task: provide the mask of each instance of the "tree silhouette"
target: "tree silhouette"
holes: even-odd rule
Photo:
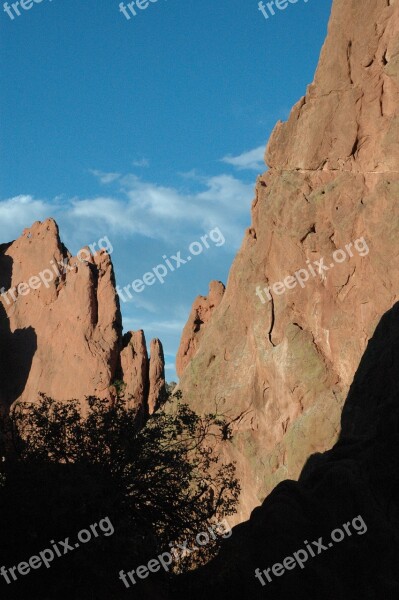
[[[223,441],[226,422],[222,416],[215,414],[200,416],[183,403],[180,394],[167,402],[162,409],[149,417],[143,428],[138,410],[129,408],[120,394],[113,403],[90,396],[83,410],[78,401],[58,402],[41,393],[40,403],[18,403],[11,412],[8,421],[8,438],[13,440],[11,449],[4,464],[5,485],[0,491],[0,511],[6,516],[8,532],[0,543],[0,559],[3,564],[14,565],[48,546],[48,541],[57,536],[72,535],[99,519],[109,516],[115,528],[115,535],[99,540],[62,562],[36,582],[37,589],[28,585],[30,599],[34,593],[43,599],[43,589],[60,597],[74,598],[87,591],[88,578],[81,573],[93,572],[90,590],[97,589],[95,598],[118,597],[122,590],[118,575],[120,569],[131,569],[168,550],[171,544],[193,539],[197,534],[234,513],[240,491],[233,463],[220,464],[218,451]],[[205,561],[217,551],[219,539],[212,539],[207,546],[195,553],[195,557],[184,557],[170,569],[180,571]],[[80,578],[78,587],[71,585],[69,571],[72,563]],[[23,597],[28,578],[15,584],[12,591],[21,590],[20,594],[9,598]],[[31,538],[26,540],[26,527],[33,532]],[[99,577],[99,567],[102,563],[106,566]]]

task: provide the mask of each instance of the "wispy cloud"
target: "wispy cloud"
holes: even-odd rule
[[[50,205],[44,201],[40,200],[36,200],[30,195],[19,195],[0,202],[0,243],[9,242],[11,239],[19,236],[24,228],[31,226],[34,221],[43,220],[52,215],[57,211],[56,206]]]
[[[133,160],[132,163],[133,166],[141,168],[145,168],[149,167],[149,160],[145,158],[141,158],[140,160]]]
[[[227,249],[233,245],[235,250],[243,235],[242,218],[247,215],[253,195],[253,186],[245,183],[233,176],[226,174],[205,178],[201,185],[203,190],[193,193],[184,192],[176,188],[145,181],[135,175],[129,174],[119,179],[120,188],[118,194],[114,195],[72,200],[68,212],[70,217],[83,226],[100,228],[123,235],[139,234],[146,237],[171,242],[171,231],[176,242],[187,241],[199,233],[216,226],[221,228],[226,238]]]
[[[51,200],[37,199],[30,195],[22,195],[0,201],[0,241],[10,241],[11,236],[19,236],[24,228],[30,226],[32,222],[52,216],[59,222],[64,237],[75,245],[86,244],[88,239],[100,233],[126,238],[137,234],[163,243],[176,245],[189,243],[212,228],[219,227],[226,240],[224,251],[235,252],[241,242],[245,226],[249,223],[249,210],[253,195],[253,185],[246,183],[233,174],[223,174],[212,176],[195,176],[192,187],[185,178],[184,188],[163,185],[157,182],[145,180],[134,174],[123,174],[92,169],[92,173],[102,185],[112,185],[108,193],[85,198],[61,196]],[[242,165],[250,164],[250,160],[235,158],[230,160]],[[257,155],[250,153],[254,162]]]
[[[120,178],[120,174],[118,173],[108,173],[97,170],[89,169],[90,173],[97,177],[102,184],[109,184],[115,181]]]
[[[263,145],[251,150],[243,153],[237,156],[233,156],[229,155],[221,159],[222,162],[229,164],[235,167],[240,170],[249,170],[264,171],[265,167],[264,158],[265,148]]]

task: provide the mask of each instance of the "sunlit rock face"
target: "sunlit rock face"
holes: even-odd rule
[[[0,285],[3,293],[0,297],[0,365],[2,385],[1,392],[2,406],[9,406],[17,400],[36,401],[40,391],[57,400],[83,399],[91,395],[112,399],[116,392],[114,383],[121,380],[125,382],[124,393],[131,406],[143,407],[148,411],[150,384],[150,365],[143,332],[131,332],[122,338],[122,322],[110,255],[103,249],[83,250],[74,258],[60,240],[58,227],[53,219],[37,222],[25,230],[16,241],[0,246]],[[151,378],[151,403],[156,404],[164,392],[163,352],[158,340],[153,359],[157,366]]]
[[[243,489],[238,520],[243,520],[283,478],[297,478],[309,454],[331,448],[339,435],[342,406],[362,354],[382,314],[399,299],[399,141],[399,4],[382,0],[335,0],[327,34],[314,80],[303,97],[294,107],[287,122],[276,124],[264,156],[270,169],[257,180],[252,208],[252,226],[246,231],[242,246],[232,266],[225,293],[206,324],[187,364],[177,364],[183,370],[180,385],[186,398],[196,410],[214,410],[215,404],[233,418],[241,415],[233,427],[234,437],[223,449],[227,457],[236,460]]]

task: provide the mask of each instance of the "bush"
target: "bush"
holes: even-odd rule
[[[112,575],[116,583],[119,569],[132,568],[169,549],[169,544],[194,539],[197,534],[213,524],[234,513],[240,491],[233,464],[220,464],[218,449],[226,438],[227,422],[217,414],[199,416],[178,396],[167,402],[163,409],[149,417],[144,427],[140,426],[141,418],[136,410],[128,407],[121,395],[112,403],[90,396],[83,412],[78,401],[58,402],[42,394],[40,403],[18,403],[10,414],[9,425],[13,441],[13,459],[6,462],[7,485],[1,494],[0,510],[13,522],[13,554],[18,554],[18,536],[14,529],[29,527],[21,516],[14,518],[16,496],[34,531],[31,555],[41,549],[37,537],[46,540],[57,535],[60,527],[65,531],[66,519],[70,533],[108,515],[114,524],[117,543],[110,537],[106,557],[96,555],[85,557],[85,570],[105,559],[108,569],[112,564],[116,570]],[[196,564],[206,561],[217,551],[217,540],[194,555]],[[174,567],[179,571],[193,566],[193,560],[188,558]],[[48,512],[53,504],[57,504],[57,516],[49,518]],[[54,594],[64,577],[58,573]],[[71,585],[69,581],[62,584],[65,590]],[[87,593],[83,583],[79,594]],[[102,573],[107,583],[109,575]]]

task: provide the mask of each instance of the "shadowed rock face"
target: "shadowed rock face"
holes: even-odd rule
[[[381,315],[399,299],[398,238],[399,212],[399,3],[382,0],[335,0],[326,40],[314,80],[285,123],[277,123],[265,153],[270,170],[258,178],[252,209],[252,223],[234,262],[223,298],[207,323],[182,374],[180,388],[196,410],[212,411],[216,403],[232,416],[246,414],[235,428],[228,456],[237,461],[243,492],[238,520],[245,519],[282,479],[297,478],[309,454],[331,448],[338,436],[341,411],[356,368]],[[302,281],[287,279],[285,287],[278,284],[301,269]],[[189,333],[183,340],[183,346],[196,337]],[[192,315],[187,328],[192,331]]]
[[[2,383],[0,391],[0,412],[8,408],[13,401],[20,397],[25,387],[29,374],[33,357],[37,349],[37,341],[35,332],[32,327],[28,327],[11,332],[6,313],[2,305],[0,303],[0,380]]]
[[[340,439],[331,451],[310,457],[297,483],[289,480],[279,484],[262,505],[254,510],[249,521],[236,527],[217,558],[200,571],[180,579],[172,597],[203,600],[211,598],[230,599],[239,598],[289,600],[293,599],[326,600],[395,599],[399,597],[399,452],[399,302],[382,319],[362,359],[344,407]],[[270,582],[262,572],[285,560],[299,550],[307,550],[307,542],[316,556],[301,554],[303,569],[294,561],[287,562],[290,568],[284,571],[276,566],[277,576],[269,571]],[[254,576],[257,567],[262,574],[264,585]],[[344,524],[349,527],[350,535],[345,531]],[[312,542],[322,541],[323,547]],[[336,540],[330,548],[331,539]]]
[[[122,322],[110,256],[103,250],[93,255],[87,251],[78,258],[71,255],[60,240],[57,224],[51,218],[43,222],[37,222],[25,230],[17,241],[0,246],[0,286],[14,291],[0,296],[0,368],[2,372],[2,405],[8,406],[17,400],[36,401],[40,391],[57,400],[83,399],[88,395],[112,398],[112,383],[121,376],[126,384],[126,392],[131,405],[148,407],[150,382],[149,376],[150,366],[143,332],[132,332],[122,341]],[[152,403],[157,401],[156,392],[163,393],[164,379],[157,380],[157,373],[163,371],[160,366],[151,383],[153,391]],[[46,284],[37,275],[45,272]],[[159,350],[153,358],[160,362]],[[32,281],[31,287],[19,285]]]

